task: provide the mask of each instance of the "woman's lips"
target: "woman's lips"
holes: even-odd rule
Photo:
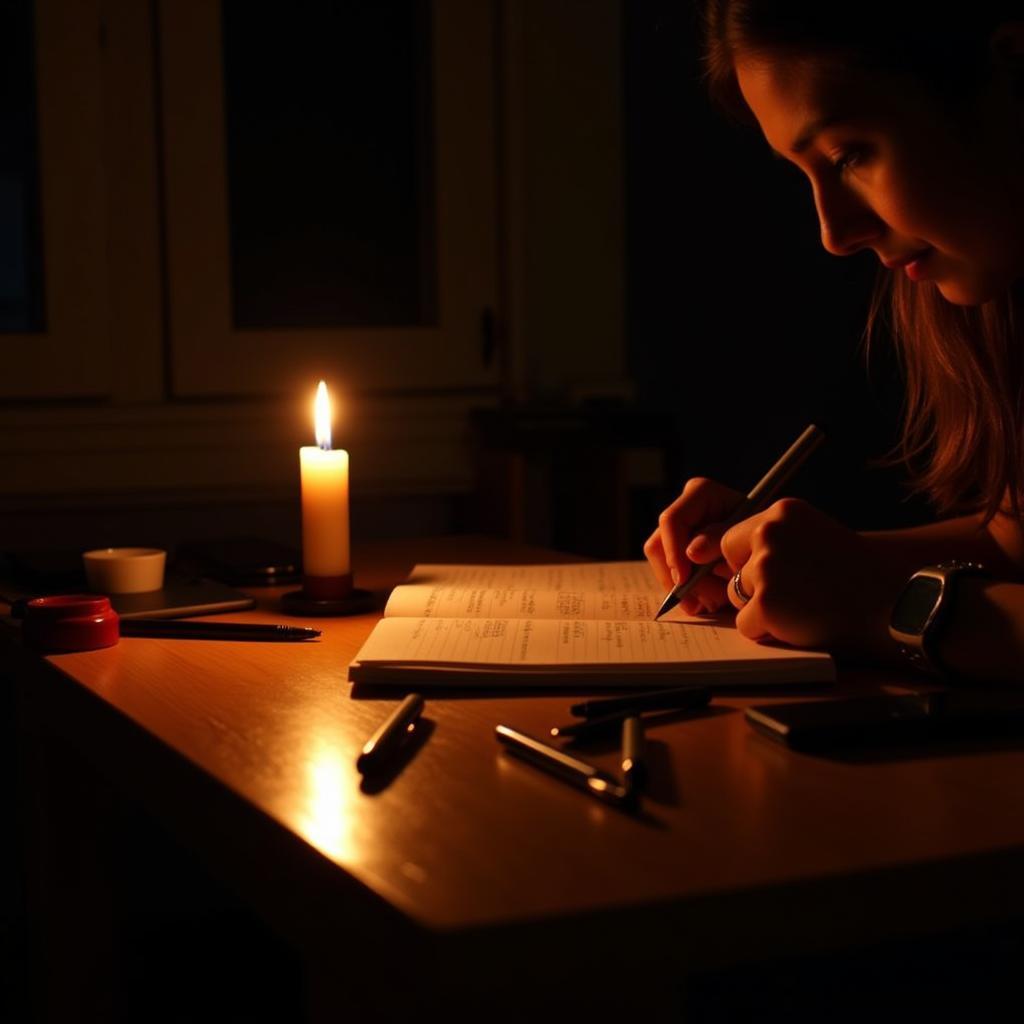
[[[929,249],[916,257],[903,267],[908,277],[915,282],[923,280],[928,276],[927,263],[933,250]]]

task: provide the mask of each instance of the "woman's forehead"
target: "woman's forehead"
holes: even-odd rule
[[[782,155],[789,157],[802,151],[819,131],[839,121],[887,119],[911,98],[916,102],[920,96],[911,97],[910,83],[884,72],[868,71],[835,59],[788,56],[758,56],[737,58],[735,65],[738,84],[746,102],[757,119],[770,145]]]

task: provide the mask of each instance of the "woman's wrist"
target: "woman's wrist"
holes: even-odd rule
[[[882,539],[875,535],[863,533],[861,537],[864,553],[862,594],[863,600],[858,618],[860,625],[846,653],[874,664],[899,666],[902,658],[899,646],[890,635],[889,624],[893,607],[910,574],[893,557],[891,534]]]

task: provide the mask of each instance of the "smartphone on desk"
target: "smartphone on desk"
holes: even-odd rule
[[[936,739],[1024,736],[1024,696],[1004,691],[943,690],[924,694],[884,695],[754,706],[747,708],[745,714],[748,723],[758,731],[797,750],[822,751],[844,747],[885,745]]]
[[[286,545],[256,538],[230,538],[214,541],[196,542],[181,546],[177,553],[182,565],[194,569],[200,574],[233,586],[271,586],[290,583],[300,579],[302,571],[301,556],[298,550]]]

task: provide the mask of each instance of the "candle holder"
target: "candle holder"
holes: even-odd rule
[[[281,609],[288,614],[307,616],[341,616],[358,614],[373,611],[378,604],[373,592],[353,587],[351,573],[340,576],[322,576],[304,575],[302,589],[286,592],[281,598]]]

